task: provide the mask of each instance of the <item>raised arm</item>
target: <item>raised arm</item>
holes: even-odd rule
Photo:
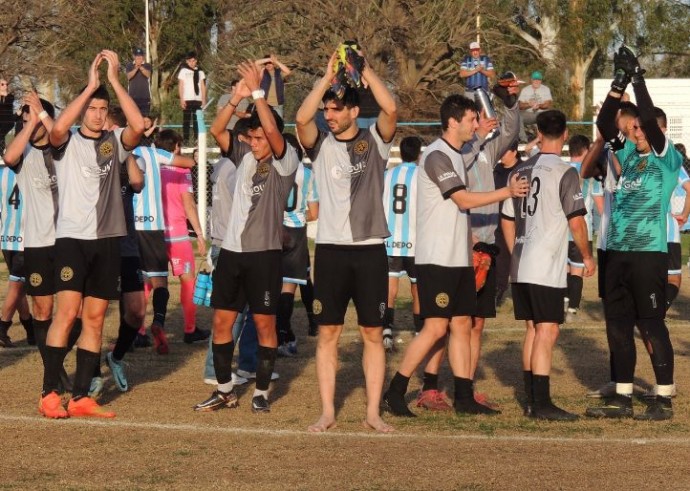
[[[309,149],[313,148],[318,138],[319,132],[315,122],[315,117],[325,93],[330,88],[333,75],[333,70],[337,57],[337,52],[334,52],[330,58],[324,75],[314,86],[312,90],[305,99],[299,109],[295,117],[297,134],[300,142],[305,149]]]
[[[291,71],[288,67],[279,60],[276,56],[272,54],[270,57],[270,59],[274,64],[276,66],[280,69],[283,79],[287,78],[292,72]]]
[[[284,138],[277,125],[270,107],[264,97],[255,99],[255,107],[259,117],[263,131],[274,156],[282,158],[284,154],[286,143]],[[248,61],[238,65],[238,72],[243,79],[248,89],[253,93],[260,90],[261,74],[261,70],[252,62]]]
[[[122,134],[121,141],[127,150],[133,150],[138,144],[144,131],[144,122],[143,117],[135,103],[127,91],[120,82],[119,75],[119,59],[115,52],[108,50],[103,50],[101,53],[103,57],[108,63],[108,69],[107,73],[108,79],[118,100],[120,106],[127,120],[127,125]]]
[[[50,142],[53,147],[60,147],[68,140],[70,129],[78,120],[83,110],[93,94],[98,88],[100,84],[98,69],[101,62],[105,59],[102,52],[97,54],[92,63],[89,70],[87,86],[61,113],[55,122],[52,130],[50,134]]]
[[[43,124],[49,134],[53,124],[53,120],[42,108],[38,95],[34,92],[29,92],[25,98],[25,102],[29,107],[29,120],[25,122],[21,131],[13,139],[7,147],[3,159],[6,165],[13,167],[20,163],[25,147],[31,142],[31,137],[36,127]]]
[[[361,74],[363,79],[367,84],[381,110],[377,120],[377,129],[384,142],[390,142],[393,138],[395,134],[397,125],[397,108],[393,96],[384,83],[378,76],[371,67],[368,62],[366,62]]]
[[[605,142],[601,135],[598,132],[597,137],[583,158],[580,171],[580,176],[584,179],[590,178],[595,176],[596,164],[604,148]]]
[[[232,90],[231,96],[229,102],[220,109],[209,130],[219,145],[221,151],[227,154],[232,150],[232,134],[227,130],[227,126],[232,117],[236,112],[237,107],[243,98],[251,96],[251,92],[247,87],[245,82],[242,79]]]

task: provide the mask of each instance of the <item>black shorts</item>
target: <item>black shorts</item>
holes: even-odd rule
[[[553,323],[562,324],[564,320],[564,311],[563,306],[567,288],[559,288],[527,283],[512,283],[512,292],[514,308],[514,316],[516,320],[525,320],[532,321],[536,324],[545,323]]]
[[[343,246],[328,244],[317,244],[315,252],[314,277],[314,299],[313,310],[316,322],[320,325],[343,325],[349,300],[353,300],[356,310],[359,325],[365,327],[382,327],[387,302],[388,288],[388,268],[386,250],[383,244],[355,246]]]
[[[477,307],[475,316],[482,318],[496,318],[496,258],[493,257],[489,271],[488,271],[485,283],[482,289],[477,292]]]
[[[85,297],[89,296],[107,300],[114,300],[119,298],[120,266],[120,237],[115,237],[89,240],[66,238],[56,239],[55,248],[55,262],[54,279],[57,291],[74,291],[79,292]]]
[[[604,299],[605,285],[605,275],[606,267],[605,269],[606,257],[606,250],[597,249],[598,285],[599,298]]]
[[[148,277],[168,277],[168,256],[164,234],[163,230],[149,231],[142,231],[138,230],[137,233],[141,265],[142,269]]]
[[[388,256],[388,273],[389,277],[399,278],[406,274],[413,284],[417,282],[417,277],[415,265],[415,260],[414,256]]]
[[[121,257],[121,266],[120,270],[121,282],[121,293],[127,293],[144,291],[144,287],[143,274],[139,257],[130,256],[128,257]]]
[[[580,251],[577,247],[574,241],[570,240],[568,244],[568,256],[567,261],[569,266],[577,268],[585,268],[583,257]],[[592,241],[589,241],[589,245],[590,251],[592,246]]]
[[[256,314],[272,315],[276,314],[282,284],[281,279],[281,251],[270,251],[248,252],[239,253],[221,249],[216,267],[212,277],[213,287],[211,299],[211,306],[216,309],[242,312],[247,302],[251,311]]]
[[[448,319],[459,316],[474,316],[477,312],[477,300],[475,278],[473,267],[447,267],[429,264],[416,265],[418,291],[420,306],[420,317],[425,318],[444,318]]]
[[[667,282],[667,269],[668,263],[667,254],[662,252],[625,252],[608,250],[606,254],[605,289],[604,305],[606,319],[665,319],[666,301],[665,290]]]
[[[306,285],[309,273],[309,254],[306,227],[302,227],[296,228],[283,225],[282,273],[284,283],[291,283],[295,284]]]
[[[10,281],[24,281],[25,277],[25,269],[24,265],[25,261],[24,255],[24,251],[12,251],[3,249],[2,251],[4,260],[7,266]]]
[[[667,260],[668,264],[667,269],[667,273],[669,276],[674,275],[680,275],[682,272],[681,245],[680,243],[667,243],[668,251],[668,255]]]
[[[24,252],[26,279],[26,293],[31,296],[50,296],[56,293],[54,278],[55,245],[51,246],[31,248],[25,248]]]

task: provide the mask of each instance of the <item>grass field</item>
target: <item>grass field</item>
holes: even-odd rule
[[[690,280],[686,279],[668,321],[676,353],[676,378],[680,393],[674,401],[675,419],[660,423],[585,420],[569,423],[536,422],[523,417],[518,401],[522,393],[520,350],[524,326],[513,320],[510,300],[501,308],[498,318],[488,322],[477,387],[499,405],[503,413],[496,417],[459,417],[452,414],[429,414],[410,406],[420,416],[413,420],[384,416],[397,429],[393,435],[379,435],[362,427],[365,404],[361,366],[361,346],[351,308],[341,344],[337,397],[338,427],[324,435],[307,434],[306,427],[317,419],[320,411],[314,363],[315,339],[306,337],[306,317],[302,308],[295,309],[294,324],[300,341],[298,358],[277,360],[280,380],[273,385],[271,414],[255,415],[250,412],[252,385],[240,387],[240,408],[204,414],[194,413],[192,406],[208,396],[211,388],[201,383],[205,346],[182,344],[182,319],[177,300],[177,285],[172,286],[168,322],[172,342],[170,355],[160,356],[145,348],[126,355],[131,391],[118,393],[109,377],[101,401],[117,413],[117,419],[104,421],[82,420],[47,421],[36,412],[42,377],[42,366],[38,352],[23,342],[23,330],[17,322],[9,332],[19,347],[0,350],[0,489],[422,489],[622,489],[690,489],[687,459],[690,450],[689,381],[690,323]],[[594,279],[586,279],[584,306],[577,322],[564,326],[555,355],[552,383],[555,402],[582,415],[589,402],[584,394],[608,380],[608,352]],[[653,382],[649,359],[638,341],[637,390],[648,388]],[[388,378],[393,374],[410,339],[410,331],[400,331],[399,351],[388,360]],[[105,330],[105,346],[115,341],[117,330],[117,305],[111,305]],[[411,314],[402,311],[396,312],[397,325],[411,326]],[[197,316],[200,327],[210,325],[210,310],[200,309]],[[412,378],[410,400],[416,396],[421,380]],[[446,369],[440,378],[450,389],[451,376]],[[74,353],[65,361],[70,374],[74,369]],[[644,405],[636,401],[635,409],[641,411]]]

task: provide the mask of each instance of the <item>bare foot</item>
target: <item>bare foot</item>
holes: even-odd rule
[[[395,431],[394,428],[383,421],[379,415],[374,418],[368,418],[363,422],[363,426],[368,429],[372,429],[378,432],[385,433],[390,433]]]
[[[333,417],[329,417],[322,415],[318,421],[314,424],[308,427],[308,432],[319,433],[325,432],[328,430],[336,427],[336,422]]]

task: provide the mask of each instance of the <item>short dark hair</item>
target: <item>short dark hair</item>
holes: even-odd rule
[[[465,115],[467,111],[479,112],[474,101],[464,96],[457,94],[452,94],[445,99],[441,105],[440,110],[440,115],[442,127],[444,131],[448,129],[449,120],[452,118],[459,122]]]
[[[565,115],[562,111],[553,109],[541,112],[537,116],[537,128],[540,133],[545,136],[553,139],[561,137],[565,133],[567,120]]]
[[[127,126],[127,120],[125,114],[120,106],[110,106],[108,112],[108,117],[111,121],[113,123],[119,127],[123,127]]]
[[[48,114],[51,119],[55,119],[55,110],[53,105],[48,101],[44,99],[40,98],[40,102],[43,109]],[[30,113],[30,106],[25,104],[22,108],[22,113]]]
[[[247,122],[249,130],[253,130],[261,128],[261,123],[258,112],[257,110],[254,110],[251,115]],[[277,113],[273,108],[270,108],[272,114],[275,120],[278,131],[282,133],[284,128],[284,124],[283,120]]]
[[[191,50],[187,52],[185,56],[185,60],[192,59],[197,59],[197,52],[193,50]]]
[[[401,157],[404,162],[416,162],[419,156],[423,142],[418,136],[409,136],[402,139],[399,146],[400,150]]]
[[[581,155],[586,152],[589,148],[590,144],[590,140],[586,135],[576,134],[571,137],[568,142],[570,156],[577,155]]]
[[[654,107],[654,113],[657,120],[657,122],[660,127],[667,128],[667,118],[666,114],[662,109],[658,107]]]
[[[623,101],[625,102],[621,102],[619,109],[621,116],[629,116],[634,118],[638,117],[638,112],[637,107],[634,103],[627,101]]]
[[[290,145],[296,150],[299,160],[301,161],[303,157],[303,150],[297,138],[294,134],[290,133],[283,133],[283,136],[286,142]]]
[[[236,121],[235,125],[232,130],[233,134],[238,135],[246,135],[248,131],[249,127],[248,126],[248,118],[241,118]]]
[[[110,105],[110,95],[107,88],[104,84],[100,84],[91,96],[91,99],[95,99],[104,100]],[[87,88],[85,85],[80,91],[80,93],[84,92]]]
[[[322,98],[322,102],[325,104],[332,101],[339,105],[343,104],[342,105],[349,108],[358,107],[360,106],[360,98],[357,90],[353,88],[348,86],[345,90],[343,97],[339,98],[337,94],[332,89],[327,90]]]
[[[182,138],[179,133],[171,129],[165,129],[160,131],[155,139],[155,146],[169,152],[173,152],[176,146],[182,144]]]

